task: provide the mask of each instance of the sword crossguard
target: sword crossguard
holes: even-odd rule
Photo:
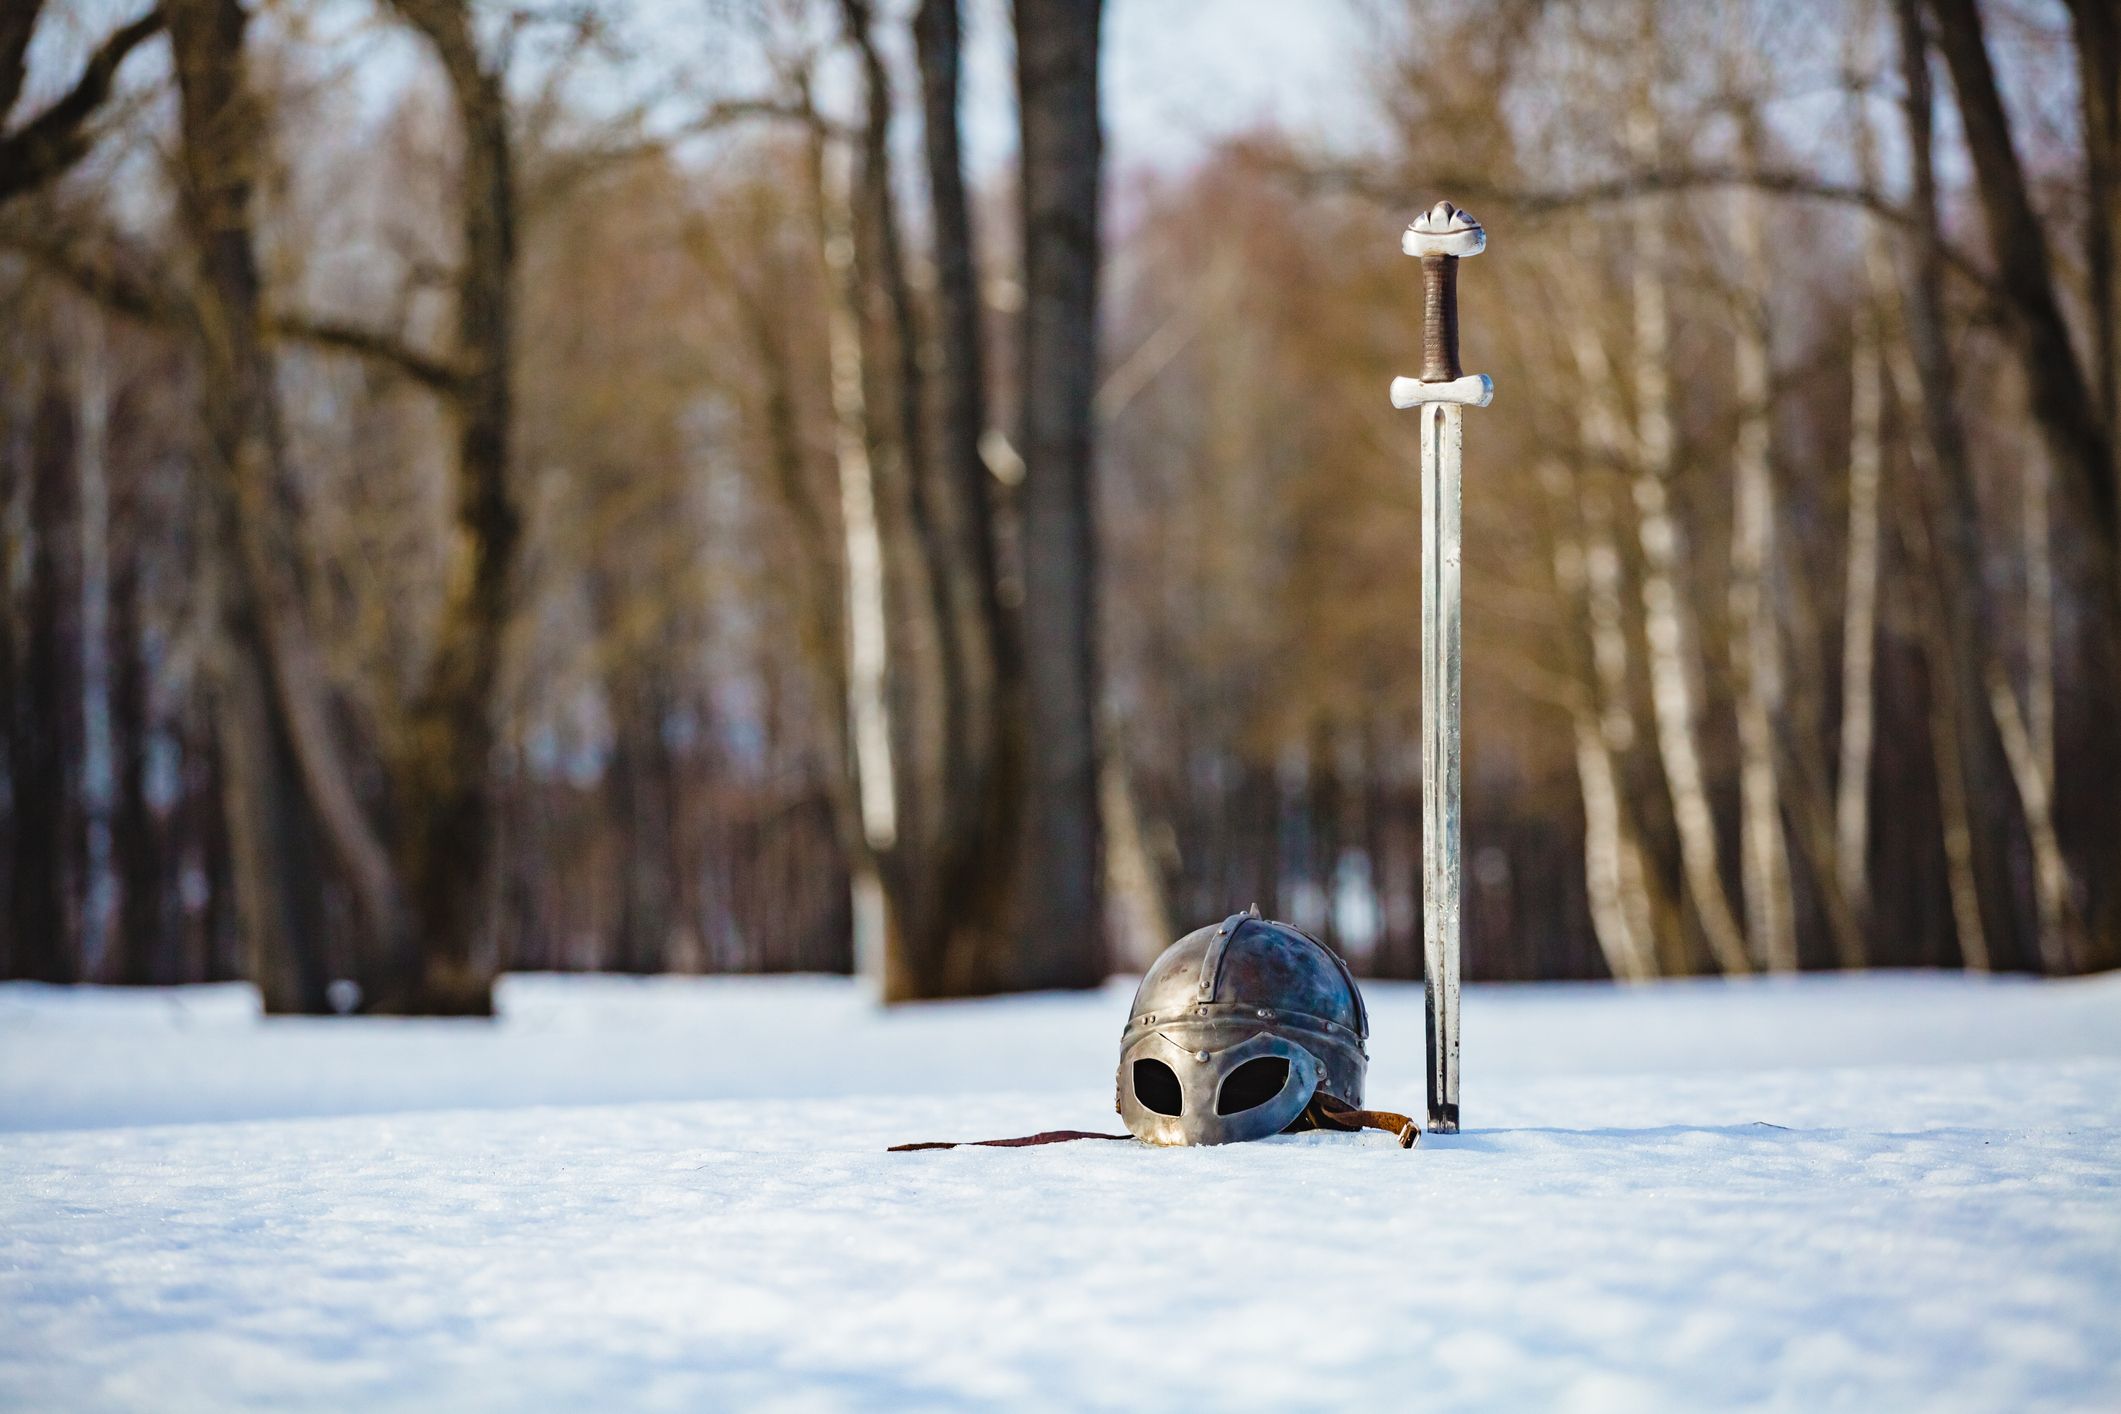
[[[1460,259],[1480,254],[1486,247],[1485,230],[1476,217],[1441,200],[1409,226],[1401,239],[1403,252],[1422,259],[1425,300],[1424,361],[1419,383],[1458,387],[1467,382],[1460,362],[1456,268]],[[1482,377],[1482,396],[1403,396],[1401,385],[1414,380],[1394,380],[1393,405],[1404,408],[1427,402],[1450,402],[1485,406],[1492,395],[1492,383]]]
[[[1433,403],[1449,403],[1470,406],[1488,406],[1493,396],[1493,381],[1487,374],[1464,375],[1449,382],[1432,382],[1406,377],[1393,378],[1390,390],[1391,403],[1395,408],[1406,409]]]

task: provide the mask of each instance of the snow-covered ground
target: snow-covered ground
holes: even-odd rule
[[[1119,1406],[1123,1407],[2116,1409],[2121,1386],[2121,977],[2064,983],[1882,975],[1645,987],[1468,988],[1464,1132],[1402,1152],[1384,1135],[1297,1136],[1215,1150],[1157,1151],[1130,1143],[884,1154],[889,1142],[1117,1127],[1110,1088],[1127,990],[876,1012],[848,983],[821,979],[507,979],[499,1023],[262,1021],[244,988],[130,994],[0,989],[0,1409]],[[1419,1110],[1422,1030],[1418,987],[1373,985],[1373,1104]]]

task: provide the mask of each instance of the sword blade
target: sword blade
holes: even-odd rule
[[[1422,641],[1424,936],[1425,1010],[1429,1041],[1428,1118],[1431,1132],[1450,1133],[1458,1130],[1461,852],[1460,803],[1461,508],[1462,408],[1454,403],[1422,406]]]

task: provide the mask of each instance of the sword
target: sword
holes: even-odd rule
[[[1461,892],[1462,862],[1460,803],[1461,516],[1462,408],[1489,405],[1494,389],[1489,376],[1463,374],[1458,349],[1457,270],[1459,260],[1484,251],[1485,231],[1477,219],[1443,201],[1415,220],[1403,236],[1402,249],[1422,261],[1425,296],[1424,361],[1421,377],[1393,379],[1390,394],[1394,407],[1421,409],[1423,824],[1424,971],[1428,1062],[1428,1127],[1433,1134],[1459,1130]]]

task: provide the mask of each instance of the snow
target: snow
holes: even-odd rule
[[[1116,1127],[1110,1085],[1127,990],[878,1011],[839,979],[506,979],[499,1022],[264,1020],[244,987],[125,993],[0,986],[0,1408],[837,1408],[986,1406],[2091,1409],[2121,1407],[2121,976],[2065,982],[1880,974],[1743,983],[1466,988],[1465,1132],[1401,1151],[1384,1135],[1305,1135],[1215,1150],[1153,1150],[1130,1143],[884,1154],[889,1142]],[[1373,1104],[1419,1109],[1422,1031],[1419,987],[1373,984]]]

